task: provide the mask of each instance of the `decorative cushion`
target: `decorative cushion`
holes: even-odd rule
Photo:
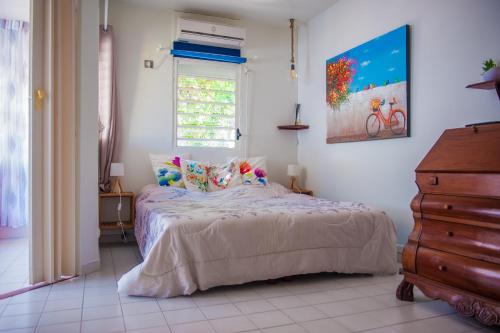
[[[234,159],[223,165],[213,165],[208,168],[208,191],[211,192],[217,191],[236,186],[242,184],[241,175],[239,171],[239,159]]]
[[[254,157],[256,158],[240,159],[240,172],[242,179],[242,183],[245,185],[268,185],[267,170],[266,161],[266,157]]]
[[[182,175],[181,164],[181,156],[171,155],[163,155],[151,154],[149,155],[154,174],[157,181],[158,185],[168,187],[168,186],[185,188],[185,187]]]
[[[205,163],[189,160],[183,160],[181,164],[182,164],[182,170],[184,178],[186,188],[191,191],[206,192],[208,191],[208,171],[209,167]]]

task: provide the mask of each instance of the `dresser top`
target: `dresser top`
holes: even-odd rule
[[[500,124],[490,124],[463,128],[449,129],[444,132],[418,166],[415,172],[449,172],[472,173],[500,173]]]

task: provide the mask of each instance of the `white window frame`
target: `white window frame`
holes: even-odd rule
[[[173,65],[173,88],[172,92],[173,98],[173,119],[172,142],[172,147],[174,151],[187,152],[195,155],[199,152],[203,154],[212,153],[228,156],[244,156],[246,151],[246,135],[247,131],[246,104],[242,102],[246,100],[246,94],[242,92],[242,86],[247,84],[247,82],[243,82],[244,76],[242,72],[242,66],[237,64],[217,62],[213,61],[182,58],[174,58]],[[208,65],[212,63],[217,66],[234,68],[236,76],[235,103],[235,127],[236,131],[239,129],[242,135],[239,140],[235,140],[235,148],[217,147],[195,147],[177,146],[177,120],[178,66],[180,62],[187,63],[185,62],[198,63]]]

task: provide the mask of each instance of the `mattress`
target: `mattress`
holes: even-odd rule
[[[190,192],[184,189],[147,185],[138,197],[136,204],[136,222],[135,233],[144,261],[123,276],[118,283],[119,292],[127,295],[166,297],[191,294],[197,290],[205,290],[215,286],[240,284],[252,281],[271,279],[293,275],[322,272],[392,274],[397,272],[396,251],[396,232],[393,222],[383,211],[360,203],[331,201],[293,193],[279,184],[274,183],[267,186],[246,185],[211,193]]]

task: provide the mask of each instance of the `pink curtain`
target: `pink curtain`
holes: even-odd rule
[[[118,139],[118,113],[116,79],[116,71],[114,51],[114,39],[112,26],[108,25],[107,32],[101,24],[100,28],[99,51],[99,164],[99,186],[101,191],[107,192],[111,191],[110,169],[112,161],[117,158],[116,154]]]

